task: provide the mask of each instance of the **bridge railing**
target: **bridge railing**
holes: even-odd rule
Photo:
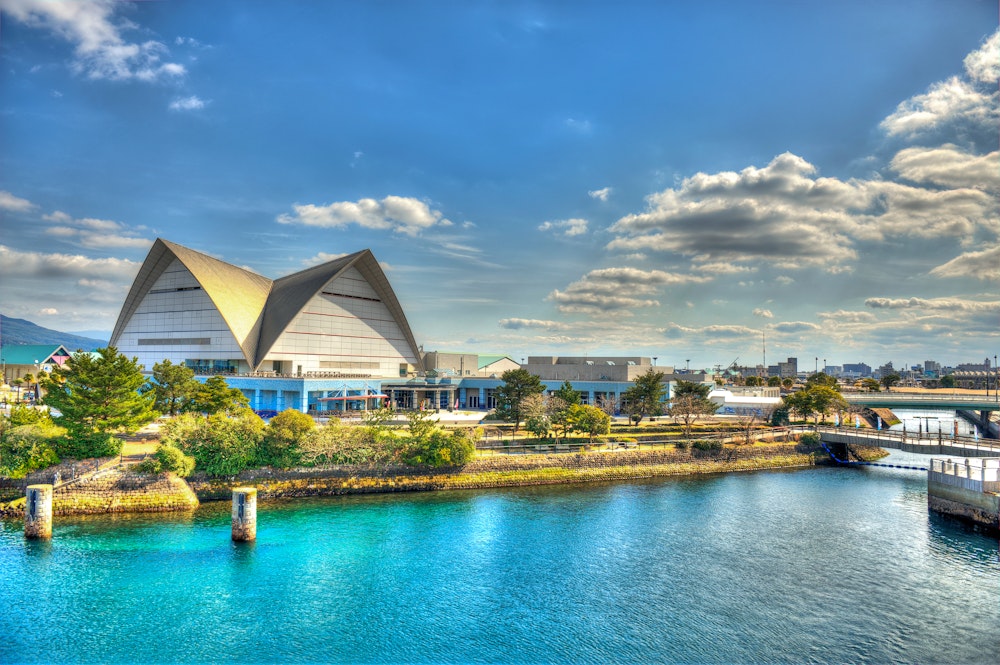
[[[883,403],[887,402],[898,403],[930,404],[935,403],[960,404],[972,407],[981,406],[997,406],[999,398],[994,396],[974,395],[955,393],[946,394],[942,393],[929,394],[917,393],[882,392],[875,393],[843,391],[842,396],[853,404],[876,403]]]
[[[985,492],[1000,492],[1000,458],[976,458],[963,460],[941,459],[932,459],[928,477],[929,481],[960,487],[974,491]]]
[[[815,431],[833,434],[853,439],[862,445],[886,445],[883,447],[897,447],[891,444],[904,444],[912,446],[945,446],[977,451],[977,457],[984,453],[1000,455],[1000,442],[971,436],[961,435],[956,436],[940,432],[935,433],[892,430],[877,430],[869,428],[858,428],[845,426],[837,427],[820,425]]]

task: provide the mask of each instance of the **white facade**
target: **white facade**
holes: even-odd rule
[[[232,372],[249,370],[241,348],[234,335],[207,293],[180,260],[174,259],[149,290],[115,342],[116,347],[127,356],[135,356],[148,372],[154,365],[168,358],[175,364],[185,364],[222,371],[224,367],[232,367]]]
[[[400,377],[400,364],[407,365],[405,336],[386,305],[375,290],[355,268],[349,268],[326,284],[292,320],[264,358],[264,368],[277,361],[287,374],[292,367],[291,373],[303,374],[336,372]]]
[[[267,375],[362,378],[407,376],[418,365],[418,350],[401,307],[384,274],[370,251],[364,250],[274,281],[173,243],[158,239],[141,267],[120,314],[110,343],[127,356],[136,356],[148,371],[164,360],[191,367],[199,374],[223,373],[228,374],[263,373]]]

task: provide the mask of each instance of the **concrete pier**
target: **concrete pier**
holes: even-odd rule
[[[1000,458],[976,458],[963,461],[932,459],[928,472],[928,505],[931,510],[983,526],[993,531],[1000,532]]]
[[[231,536],[233,541],[238,542],[254,541],[256,537],[256,515],[257,489],[252,487],[239,487],[233,489],[232,502],[232,523]]]
[[[24,533],[26,539],[50,539],[52,535],[52,516],[53,486],[48,484],[39,484],[26,487],[25,520]]]

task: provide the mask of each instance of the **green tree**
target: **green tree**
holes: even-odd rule
[[[745,385],[749,387],[754,387],[761,386],[764,381],[761,377],[757,376],[749,376],[745,378]]]
[[[945,388],[951,389],[955,388],[955,380],[954,376],[950,375],[946,375],[940,379],[940,387]]]
[[[59,463],[59,458],[56,449],[56,444],[66,433],[64,429],[56,426],[44,411],[15,404],[10,417],[0,417],[0,477],[13,478],[22,478],[31,472]]]
[[[591,444],[595,435],[605,435],[610,433],[611,418],[606,412],[599,408],[591,405],[574,404],[569,407],[569,423],[573,430],[587,435]]]
[[[839,391],[839,384],[836,378],[829,375],[823,372],[819,372],[811,375],[807,378],[806,383],[807,388],[814,386],[827,386]]]
[[[247,409],[232,416],[220,414],[206,415],[188,413],[166,422],[161,430],[161,440],[163,444],[175,446],[183,452],[194,457],[198,468],[212,476],[228,476],[235,475],[246,469],[257,466],[266,426],[262,419]]]
[[[663,399],[666,393],[666,388],[663,383],[664,373],[649,368],[645,373],[635,378],[633,385],[622,394],[625,410],[629,415],[632,421],[638,424],[647,415],[652,416],[661,415],[663,407]]]
[[[806,420],[813,412],[813,406],[810,393],[806,390],[800,390],[782,397],[783,402],[788,411],[799,414],[801,420]]]
[[[559,389],[553,392],[548,401],[547,408],[552,426],[556,433],[558,433],[564,441],[571,427],[570,416],[570,409],[574,406],[581,404],[581,393],[573,388],[569,380],[566,380]]]
[[[262,464],[283,468],[287,468],[295,465],[300,461],[301,455],[300,451],[302,443],[309,436],[316,425],[312,417],[295,409],[288,409],[278,414],[268,423],[262,443],[258,461]]]
[[[155,398],[155,409],[161,413],[173,417],[184,411],[187,405],[200,387],[200,383],[194,378],[194,371],[190,368],[183,365],[174,365],[168,358],[161,362],[153,365],[152,380],[146,389],[152,392]]]
[[[299,445],[300,464],[314,466],[328,464],[381,464],[389,462],[395,453],[395,440],[388,431],[366,426],[345,425],[337,419],[331,419],[326,425],[315,427]]]
[[[780,384],[782,388],[786,389],[790,389],[795,385],[795,381],[793,378],[787,377],[782,379]]]
[[[525,369],[506,370],[501,376],[502,384],[496,389],[495,394],[497,405],[494,412],[498,418],[506,422],[512,422],[514,426],[514,436],[516,436],[520,422],[524,417],[522,406],[524,399],[531,395],[544,393],[544,387],[538,376],[531,374]]]
[[[223,376],[216,375],[210,377],[196,388],[188,404],[188,410],[209,415],[218,414],[235,414],[249,409],[249,399],[238,389],[229,387]]]
[[[140,391],[147,382],[136,358],[129,359],[112,347],[97,349],[95,354],[76,351],[68,362],[58,367],[46,381],[44,387],[47,392],[45,403],[59,412],[54,422],[67,429],[68,438],[59,448],[60,455],[79,459],[118,454],[122,442],[113,434],[133,432],[156,418],[153,395]]]
[[[871,393],[876,392],[880,392],[881,384],[876,379],[868,378],[861,379],[860,383],[860,387],[866,391]]]
[[[196,459],[192,456],[186,455],[174,445],[159,444],[153,456],[146,458],[136,466],[136,470],[143,473],[151,473],[155,474],[167,472],[172,472],[181,477],[186,477],[192,473],[196,465]]]
[[[767,378],[766,385],[769,387],[781,387],[782,383],[781,378],[777,376],[771,376]]]
[[[719,405],[708,399],[708,395],[711,391],[711,386],[694,382],[682,381],[677,382],[672,395],[669,414],[684,425],[685,437],[690,438],[694,423],[699,417],[715,413],[718,409]]]
[[[466,432],[462,431],[447,432],[435,426],[431,431],[418,438],[410,438],[406,443],[401,452],[401,460],[408,465],[438,467],[463,466],[475,456],[475,446]]]
[[[892,386],[896,385],[901,379],[900,375],[893,373],[886,375],[882,376],[880,380],[881,385],[883,385],[887,391],[891,391]]]

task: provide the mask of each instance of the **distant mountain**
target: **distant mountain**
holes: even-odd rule
[[[90,351],[107,345],[107,341],[79,335],[57,331],[41,327],[27,320],[11,318],[0,314],[0,344],[4,345],[37,344],[62,344],[71,352],[78,350]]]

